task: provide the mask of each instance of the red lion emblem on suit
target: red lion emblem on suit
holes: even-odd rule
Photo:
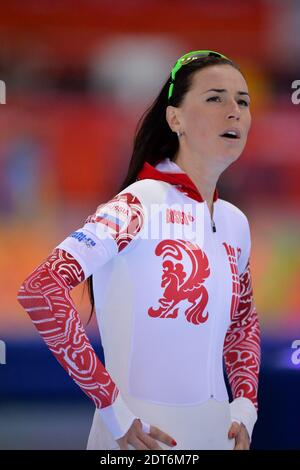
[[[187,241],[167,239],[160,242],[155,249],[155,255],[163,257],[163,271],[161,287],[165,288],[163,297],[159,299],[160,306],[156,309],[151,307],[147,310],[150,317],[171,318],[177,318],[181,300],[186,300],[192,304],[185,311],[185,315],[188,322],[198,325],[207,321],[209,314],[204,312],[208,302],[208,294],[207,290],[203,284],[210,274],[210,270],[207,256],[197,245]],[[184,271],[183,265],[181,262],[185,253],[189,257],[191,269],[189,275]]]

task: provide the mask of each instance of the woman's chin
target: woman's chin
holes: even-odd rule
[[[222,156],[218,158],[220,162],[220,160],[221,160],[225,168],[236,161],[240,157],[241,153],[242,152],[223,152]]]
[[[240,157],[241,153],[242,152],[238,152],[234,154],[230,154],[229,158],[230,158],[233,163],[235,161]]]

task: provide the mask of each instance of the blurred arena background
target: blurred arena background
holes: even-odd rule
[[[125,174],[130,157],[134,132],[139,118],[155,97],[177,58],[189,50],[210,49],[222,52],[239,63],[248,81],[251,98],[252,125],[247,146],[239,160],[223,174],[218,184],[220,196],[241,208],[249,218],[252,236],[252,265],[255,299],[262,326],[262,362],[260,388],[260,417],[253,434],[252,449],[300,449],[300,366],[293,342],[300,339],[300,221],[300,106],[292,103],[292,82],[300,79],[300,2],[296,0],[205,1],[197,0],[47,0],[22,2],[11,0],[0,5],[0,79],[6,83],[6,103],[0,107],[0,290],[0,339],[6,344],[6,364],[0,364],[0,449],[85,449],[94,409],[90,401],[70,379],[48,350],[29,319],[15,299],[20,282],[72,231],[80,227],[85,219],[98,205],[114,195]],[[74,296],[85,325],[89,316],[89,303],[82,285],[74,290]],[[94,320],[87,328],[87,333],[103,361],[99,335]]]

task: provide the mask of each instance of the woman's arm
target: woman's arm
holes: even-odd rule
[[[18,300],[27,311],[35,326],[54,355],[70,376],[93,401],[105,424],[119,444],[124,450],[130,443],[137,449],[161,449],[156,440],[160,440],[170,446],[176,445],[170,436],[133,415],[122,398],[120,392],[102,363],[98,359],[85,333],[81,320],[70,295],[70,290],[92,274],[121,251],[132,245],[132,241],[137,238],[143,226],[144,214],[144,207],[135,195],[127,192],[118,195],[106,204],[99,207],[94,215],[89,216],[83,228],[74,232],[56,247],[48,258],[36,268],[33,272],[23,283],[18,294]],[[120,211],[126,212],[126,225],[120,215]]]
[[[138,237],[143,226],[144,207],[138,197],[130,192],[126,191],[118,194],[113,199],[98,207],[96,212],[86,220],[82,228],[72,233],[56,247],[50,256],[41,264],[32,273],[23,283],[18,294],[18,300],[27,311],[35,326],[56,358],[72,378],[93,401],[105,423],[115,439],[122,438],[136,418],[130,411],[124,402],[116,385],[103,365],[97,357],[85,333],[81,320],[70,295],[70,290],[83,281],[120,252],[132,246],[132,241]],[[120,214],[126,213],[125,223]]]
[[[118,389],[103,365],[99,360],[86,335],[78,313],[70,295],[70,290],[86,279],[80,264],[72,255],[57,247],[48,258],[34,270],[30,276],[24,281],[18,292],[18,300],[28,313],[36,328],[51,351],[70,376],[92,400],[115,439],[122,437],[127,431],[136,417],[132,414],[123,401]]]
[[[232,420],[243,422],[247,429],[251,440],[252,431],[257,417],[257,410],[258,406],[257,401],[258,381],[260,362],[260,328],[256,309],[254,304],[252,283],[249,258],[246,267],[242,275],[240,275],[240,299],[239,304],[226,335],[224,345],[224,356],[227,373],[234,400],[231,404],[231,410]]]

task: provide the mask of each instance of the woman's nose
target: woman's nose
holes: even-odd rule
[[[229,106],[228,104],[229,109],[228,113],[227,118],[230,119],[234,118],[239,120],[240,119],[241,111],[238,104],[234,100]]]

